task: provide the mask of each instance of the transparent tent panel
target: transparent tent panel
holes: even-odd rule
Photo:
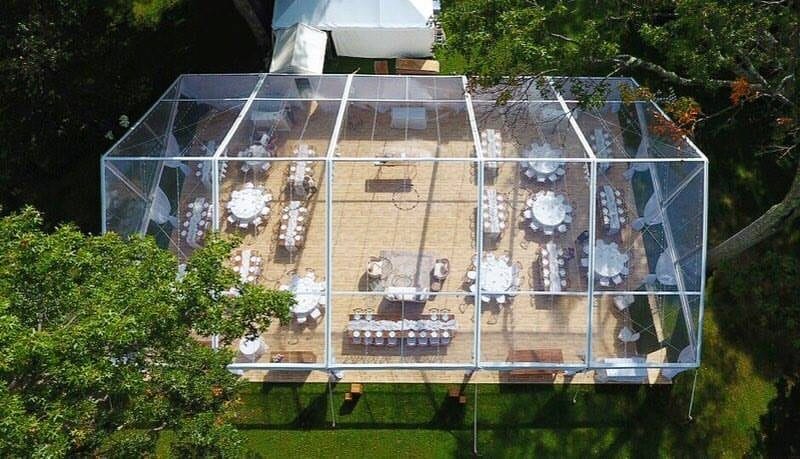
[[[572,86],[551,81],[512,87],[512,100],[496,105],[490,90],[475,90],[465,96],[463,77],[296,76],[255,74],[230,76],[184,75],[103,159],[104,229],[124,234],[145,233],[185,261],[213,229],[242,240],[227,262],[246,280],[270,288],[291,288],[316,301],[317,315],[273,325],[261,336],[265,346],[257,358],[239,355],[234,363],[298,368],[451,366],[467,368],[602,367],[604,359],[639,357],[632,366],[696,365],[703,281],[707,162],[691,143],[649,128],[661,112],[647,101],[624,105],[611,100],[598,109],[581,109],[568,101],[566,111],[553,88],[568,100],[576,94]],[[391,346],[353,342],[351,319],[367,310],[404,327],[444,311],[456,321],[447,344],[411,347],[404,336]],[[617,281],[609,268],[609,255],[596,248],[599,242],[616,247],[627,271]],[[611,195],[625,219],[614,232],[606,218]],[[626,325],[642,339],[640,346],[624,346],[618,335]],[[261,204],[255,214],[235,196],[258,193]],[[503,285],[477,269],[493,257]],[[616,305],[615,298],[632,296],[635,306],[626,311]],[[612,94],[629,80],[611,81]],[[246,153],[260,144],[267,156]],[[447,266],[446,277],[433,275]],[[420,286],[425,295],[410,294]]]
[[[447,101],[464,101],[464,80],[460,77],[436,76],[396,76],[383,78],[355,75],[352,81],[349,94],[349,99],[358,100],[388,100],[411,101],[428,101],[432,100]]]
[[[461,280],[473,254],[477,252],[475,240],[475,207],[477,188],[474,182],[474,163],[470,161],[448,162],[405,162],[394,164],[354,161],[350,162],[335,162],[332,203],[332,261],[336,268],[332,279],[333,291],[379,291],[416,287],[445,292],[463,292]],[[437,286],[431,274],[437,260],[447,260],[453,274]],[[381,261],[383,273],[377,278],[370,278],[366,272],[368,262],[374,259]]]
[[[699,295],[657,294],[643,293],[620,295],[608,293],[595,295],[593,313],[592,348],[592,362],[598,366],[619,363],[619,359],[634,359],[635,364],[643,366],[654,366],[674,364],[691,365],[697,363],[696,346],[698,339],[698,331]]]
[[[264,143],[263,154],[269,157],[288,158],[300,155],[321,158],[326,156],[337,118],[340,102],[325,100],[318,101],[286,99],[282,100],[256,100],[250,105],[232,136],[223,155],[229,157],[250,157],[249,147]]]
[[[705,212],[703,199],[704,187],[703,163],[675,161],[661,162],[599,162],[594,204],[596,216],[593,266],[596,291],[618,291],[699,292],[702,276],[702,253]],[[673,171],[668,177],[684,175],[683,182],[674,184],[663,181],[663,170]],[[589,258],[589,246],[582,249],[583,265]],[[697,170],[691,176],[676,172],[684,169]]]
[[[557,101],[558,97],[549,78],[545,77],[541,78],[530,78],[524,77],[510,82],[506,81],[499,84],[486,86],[482,85],[476,79],[469,82],[469,92],[473,101],[480,102],[511,101],[531,102],[542,101]]]
[[[145,195],[140,186],[132,182],[125,174],[126,170],[130,172],[130,165],[123,161],[113,162],[107,161],[103,166],[104,186],[102,193],[105,212],[103,216],[105,225],[105,231],[112,231],[122,235],[136,234],[140,232],[146,212],[148,212],[148,203]]]
[[[141,122],[136,125],[108,154],[112,157],[211,157],[226,136],[245,104],[244,100],[212,100],[192,100],[164,101],[157,103]]]
[[[370,158],[469,158],[475,155],[474,141],[466,103],[462,101],[456,102],[355,101],[348,102],[343,116],[339,138],[335,153],[337,157]]]
[[[246,99],[251,96],[262,75],[256,74],[191,74],[181,76],[175,86],[175,91],[168,93],[166,98],[174,98],[198,100],[223,99]]]
[[[484,163],[484,186],[480,209],[482,213],[482,245],[484,257],[493,266],[497,259],[507,259],[521,278],[518,282],[518,291],[587,292],[586,273],[581,269],[576,250],[578,242],[588,234],[590,210],[589,177],[591,163],[575,161],[540,165],[527,162],[498,161]]]
[[[175,253],[182,261],[189,257],[194,250],[203,246],[206,238],[213,231],[214,211],[212,190],[213,176],[213,161],[161,161],[149,160],[160,165],[156,184],[152,195],[150,209],[146,224],[146,234],[153,236],[158,245]]]
[[[587,347],[588,313],[588,294],[563,294],[557,295],[520,293],[514,299],[513,308],[499,308],[488,303],[482,306],[480,331],[481,339],[480,358],[482,364],[497,366],[525,366],[541,365],[584,366]]]
[[[331,99],[338,100],[342,98],[347,79],[346,75],[267,75],[257,93],[255,98],[294,99]]]
[[[693,158],[697,159],[702,158],[695,149],[653,103],[645,101],[626,103],[619,101],[604,102],[600,107],[581,107],[578,102],[567,102],[568,107],[572,113],[581,131],[598,159],[613,158],[619,159],[636,158]]]
[[[559,102],[511,102],[501,105],[486,101],[473,101],[473,108],[477,127],[481,137],[484,157],[489,158],[496,156],[510,158],[587,158],[586,152],[569,121],[568,114]],[[494,133],[495,141],[488,138],[488,133]]]
[[[243,273],[244,279],[269,288],[279,288],[290,285],[295,277],[313,276],[316,283],[325,282],[327,274],[326,256],[328,248],[326,222],[327,181],[326,162],[318,159],[301,161],[281,160],[245,160],[236,158],[220,162],[220,178],[219,191],[220,211],[218,221],[220,234],[242,238],[239,251],[247,251],[242,256],[260,257],[256,271]],[[247,204],[247,199],[238,197],[256,190],[255,200],[264,207],[254,216],[248,207],[240,208],[243,201]]]

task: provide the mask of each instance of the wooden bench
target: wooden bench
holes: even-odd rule
[[[359,383],[353,383],[350,387],[350,391],[345,393],[345,401],[350,402],[361,396],[363,393],[363,385]]]
[[[270,361],[278,363],[316,363],[317,359],[315,353],[311,351],[285,351],[283,352],[275,352],[271,353]],[[276,358],[280,354],[283,358],[278,362],[276,362]]]
[[[536,350],[511,350],[506,358],[510,362],[530,362],[553,363],[563,363],[563,354],[561,349],[540,349]],[[555,378],[559,370],[548,369],[544,368],[520,368],[509,371],[509,375],[514,379],[522,379],[533,382],[552,382]]]
[[[418,59],[398,58],[396,61],[395,70],[398,75],[435,75],[439,74],[440,68],[439,62],[437,60],[429,59]]]

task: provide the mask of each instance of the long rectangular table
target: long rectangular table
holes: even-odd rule
[[[605,206],[608,210],[609,224],[607,225],[609,234],[616,234],[621,228],[619,209],[616,202],[615,190],[609,185],[604,185],[602,188],[606,196],[606,204]]]
[[[488,224],[488,228],[483,229],[486,234],[499,235],[501,232],[499,210],[498,194],[495,188],[485,188],[484,193],[483,202],[488,206],[488,210],[484,216],[484,225]]]
[[[561,267],[558,262],[558,252],[559,248],[553,241],[546,243],[545,247],[547,251],[548,266],[550,284],[549,291],[554,292],[561,292],[561,277],[559,271]]]
[[[379,314],[372,314],[372,321],[382,321],[382,320],[398,322],[404,319],[401,313],[383,313]],[[390,330],[395,332],[395,338],[402,339],[408,337],[408,332],[414,330],[404,329],[398,330]],[[430,320],[431,316],[430,314],[418,314],[413,318],[405,317],[406,320]],[[360,320],[364,320],[365,314],[361,314],[361,318],[357,320],[354,314],[349,314],[349,321]],[[455,336],[457,329],[448,329],[449,334],[451,339]],[[354,330],[347,329],[347,336],[352,338]],[[455,316],[450,312],[448,320],[455,320]],[[388,337],[389,330],[383,330],[384,338]],[[428,334],[430,339],[430,332],[434,330],[425,330]],[[442,330],[439,333],[441,338]],[[437,315],[441,318],[441,313]],[[419,332],[415,332],[418,336]]]

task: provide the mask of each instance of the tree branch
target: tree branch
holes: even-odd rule
[[[670,71],[659,65],[628,54],[619,54],[614,60],[623,67],[628,68],[640,68],[654,73],[666,81],[682,86],[704,86],[716,89],[730,86],[734,80],[710,79],[701,81],[681,76],[674,72]],[[760,83],[750,84],[753,89],[759,90],[764,89]]]
[[[797,168],[791,187],[782,201],[769,209],[761,216],[744,228],[709,251],[708,258],[709,268],[713,269],[717,267],[723,262],[733,259],[752,246],[775,234],[781,229],[790,225],[800,212],[800,161],[798,161]]]

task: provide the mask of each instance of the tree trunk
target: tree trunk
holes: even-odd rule
[[[720,263],[735,258],[746,250],[776,233],[795,219],[800,212],[800,161],[798,161],[796,173],[791,186],[783,200],[769,209],[760,217],[726,240],[709,251],[708,258],[708,266],[712,269],[718,267]]]
[[[267,17],[264,4],[262,0],[233,0],[234,5],[239,13],[244,18],[250,29],[255,39],[257,46],[262,50],[266,50],[268,41],[268,30],[265,21]]]

